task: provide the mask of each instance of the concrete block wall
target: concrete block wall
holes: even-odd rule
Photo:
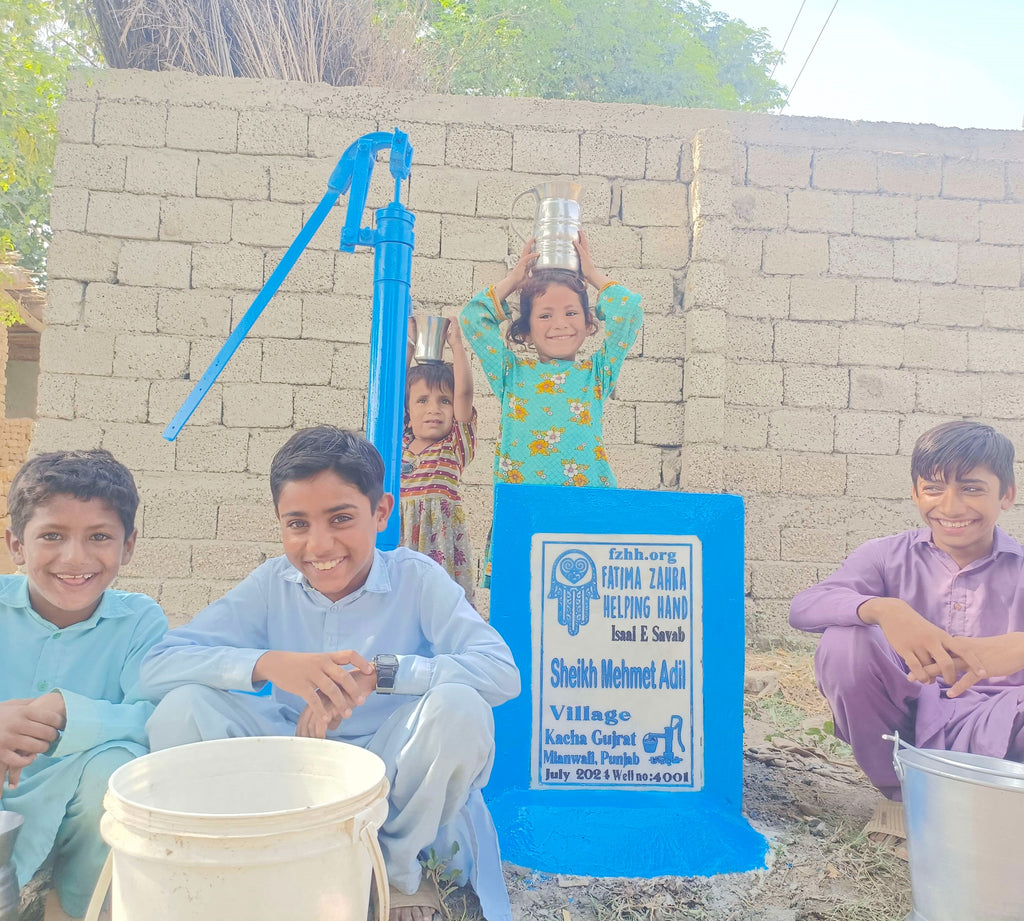
[[[359,134],[398,126],[409,133],[416,152],[408,202],[417,217],[412,296],[417,310],[454,315],[470,295],[501,277],[520,245],[506,223],[513,196],[543,179],[570,176],[584,185],[583,214],[599,265],[644,295],[646,322],[606,413],[606,441],[622,487],[739,492],[747,501],[748,609],[752,640],[789,639],[782,615],[791,594],[828,572],[859,540],[913,523],[907,454],[915,436],[931,423],[958,416],[993,419],[1012,436],[1024,435],[1013,387],[1019,361],[1024,146],[1017,132],[961,131],[654,107],[390,94],[381,90],[114,71],[75,78],[62,110],[53,209],[49,327],[43,338],[36,449],[104,444],[134,468],[143,494],[140,549],[121,584],[153,593],[180,622],[278,548],[267,486],[268,461],[295,428],[324,421],[359,428],[364,421],[373,254],[336,252],[343,210],[335,209],[176,443],[163,442],[159,434],[319,200],[338,157]],[[466,472],[464,489],[476,549],[482,551],[490,521],[490,455],[497,429],[497,405],[477,371],[480,455]],[[381,163],[371,190],[371,208],[389,201],[392,186]],[[531,209],[525,200],[517,213],[528,230]]]
[[[0,327],[0,372],[0,413],[0,528],[8,528],[10,522],[8,513],[7,500],[10,484],[17,470],[28,456],[33,426],[33,419],[19,418],[8,419],[4,410],[6,393],[6,372],[8,357],[8,333],[6,328]],[[16,570],[6,551],[0,555],[0,573],[10,573]]]

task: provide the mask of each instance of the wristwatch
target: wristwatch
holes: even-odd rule
[[[392,654],[382,654],[374,657],[373,662],[377,677],[376,689],[378,693],[393,694],[399,665],[398,657]]]

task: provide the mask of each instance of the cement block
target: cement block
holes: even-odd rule
[[[840,454],[828,453],[812,453],[806,452],[782,454],[781,489],[785,495],[836,496],[844,494],[847,480],[846,457]]]
[[[916,322],[920,316],[920,294],[918,286],[902,282],[895,282],[891,280],[875,279],[856,281],[855,316],[858,321],[874,322],[899,325]]]
[[[650,138],[647,143],[645,178],[652,180],[663,180],[688,182],[692,175],[693,169],[690,145],[677,138]]]
[[[280,285],[280,292],[324,292],[336,290],[335,266],[336,260],[347,254],[311,250],[307,249],[301,254]],[[263,267],[264,283],[277,268],[284,256],[285,251],[272,250],[265,253]]]
[[[237,129],[237,148],[240,153],[248,154],[306,155],[308,144],[308,115],[303,112],[262,109],[247,109],[239,113]]]
[[[780,146],[770,147],[750,144],[747,150],[747,179],[750,184],[759,186],[793,188],[808,188],[811,184],[811,165],[812,151],[807,148]]]
[[[327,385],[330,381],[334,347],[331,343],[297,339],[267,339],[263,341],[262,381],[272,383]]]
[[[256,382],[260,381],[263,349],[263,342],[259,340],[245,339],[233,355],[230,361],[220,373],[218,380],[223,383],[233,381]],[[192,380],[198,380],[205,371],[223,344],[223,339],[203,339],[193,339],[190,346],[188,377]]]
[[[622,186],[622,220],[625,224],[637,227],[662,226],[687,226],[689,219],[687,208],[687,187],[680,183],[660,183],[644,180],[624,182]]]
[[[166,139],[167,107],[161,104],[151,104],[138,101],[130,103],[102,100],[97,104],[94,137],[96,144],[122,145],[132,147],[163,147]]]
[[[1002,161],[947,157],[943,160],[942,175],[942,197],[947,198],[981,199],[999,201],[1005,197],[1005,166]]]
[[[235,429],[222,426],[206,427],[189,425],[177,441],[176,469],[180,471],[190,471],[207,473],[240,472],[247,470],[247,455],[249,436],[249,429]]]
[[[32,436],[32,452],[39,453],[68,449],[72,446],[77,449],[84,449],[101,447],[103,436],[103,429],[99,423],[93,421],[77,419],[73,420],[55,419],[39,417],[36,422]]]
[[[121,148],[97,147],[85,144],[65,143],[58,145],[54,161],[54,188],[69,187],[90,190],[119,191],[125,189],[125,181],[127,153]]]
[[[580,139],[580,172],[591,173],[626,178],[644,179],[647,154],[647,143],[644,138],[599,132],[584,132]]]
[[[303,224],[303,211],[300,205],[280,202],[262,201],[238,201],[233,204],[231,224],[231,239],[238,243],[262,246],[289,247],[297,235]]]
[[[76,100],[65,97],[60,104],[58,111],[57,134],[60,143],[92,144],[96,109],[96,104],[91,101]]]
[[[855,314],[855,297],[856,287],[853,280],[843,278],[819,277],[806,278],[795,276],[790,281],[790,308],[789,315],[792,320],[813,321],[848,321],[853,319]]]
[[[845,408],[849,405],[850,393],[850,371],[845,368],[832,368],[811,364],[805,365],[791,365],[784,368],[784,396],[783,401],[786,405],[823,408]]]
[[[56,373],[108,376],[112,373],[114,357],[114,336],[109,331],[83,330],[67,327],[47,327],[40,339],[40,370],[43,374]]]
[[[1021,251],[1019,247],[990,245],[986,244],[959,244],[956,280],[959,284],[1013,288],[1018,288],[1021,283]]]
[[[725,395],[727,376],[727,364],[720,355],[706,354],[696,354],[688,357],[685,362],[684,385],[683,397],[686,400],[696,397],[720,397]]]
[[[412,174],[409,185],[409,207],[417,213],[421,211],[448,214],[474,215],[476,208],[478,175],[470,171],[451,167],[421,167]]]
[[[849,149],[828,149],[815,151],[812,166],[812,186],[817,189],[826,189],[875,192],[878,188],[878,179],[877,158],[874,152]]]
[[[129,151],[127,156],[124,189],[132,193],[190,197],[196,194],[198,166],[198,156],[192,152],[163,149],[159,150],[134,149]]]
[[[508,253],[508,241],[507,222],[491,219],[471,218],[460,216],[441,216],[441,227],[440,256],[446,259],[459,259],[503,261]]]
[[[853,208],[854,196],[848,193],[824,191],[813,189],[794,189],[788,193],[788,228],[795,231],[811,231],[849,234],[853,228]]]
[[[912,196],[936,196],[940,194],[942,183],[942,162],[940,157],[921,154],[908,154],[880,152],[877,156],[879,190],[890,194]]]
[[[651,315],[645,318],[644,340],[642,353],[644,357],[655,359],[683,359],[685,351],[687,322],[680,314],[670,315]],[[694,344],[693,351],[718,351],[702,348],[709,338],[715,335],[709,322],[704,324],[700,334],[703,338]],[[714,313],[710,311],[702,311],[701,314]]]
[[[980,204],[976,201],[934,198],[927,198],[917,201],[917,236],[931,239],[970,242],[978,241],[979,235]]]
[[[681,399],[683,380],[683,371],[681,363],[677,361],[659,361],[638,358],[627,361],[623,366],[614,391],[618,399],[636,401],[675,402]]]
[[[77,379],[74,375],[47,373],[39,376],[38,383],[36,409],[38,418],[69,419],[75,418],[75,385]]]
[[[986,325],[997,328],[1008,329],[1024,329],[1024,290],[1018,289],[1006,289],[986,288],[983,292],[984,321]]]
[[[308,156],[330,158],[337,162],[349,146],[361,136],[378,130],[378,123],[372,118],[340,115],[338,112],[327,115],[310,114],[308,118]],[[429,162],[422,158],[422,152],[416,141],[415,137],[411,135],[410,139],[415,149],[414,159],[417,164]],[[407,125],[412,132],[420,126]]]
[[[580,136],[577,132],[547,130],[539,128],[522,127],[514,129],[512,169],[517,172],[531,172],[574,175],[580,173]]]
[[[899,279],[939,282],[949,282],[956,280],[957,248],[956,243],[925,240],[897,240],[894,245],[894,278]]]
[[[312,210],[326,192],[329,179],[336,165],[337,157],[268,157],[270,170],[270,199],[277,202],[300,204]],[[344,219],[344,206],[339,206],[337,215],[339,228]],[[332,247],[336,248],[338,244],[338,235],[332,226]],[[381,178],[374,172],[374,180]]]
[[[724,409],[723,442],[726,447],[760,449],[767,446],[769,419],[768,411],[760,408],[728,405]]]
[[[959,327],[976,327],[982,325],[985,317],[984,294],[982,290],[965,287],[961,285],[923,285],[920,291],[921,308],[920,312],[921,322],[931,325]]]
[[[839,411],[835,418],[835,450],[840,453],[893,455],[897,452],[899,441],[899,428],[900,418],[898,414],[881,412]]]
[[[840,327],[815,323],[808,323],[780,320],[775,323],[774,361],[829,365],[838,363]]]
[[[190,198],[169,198],[161,202],[159,220],[159,235],[162,240],[189,242],[203,242],[226,243],[231,239],[232,205],[228,202],[214,199]]]
[[[897,369],[890,369],[855,367],[850,370],[850,408],[857,410],[888,411],[893,412],[911,412],[916,405],[917,391],[917,376],[914,372]]]
[[[833,451],[834,429],[834,413],[829,410],[787,407],[775,410],[770,414],[768,447],[786,450],[828,452]]]
[[[186,289],[190,287],[192,266],[192,249],[188,244],[174,242],[126,241],[121,249],[117,274],[118,284],[151,287]]]
[[[148,410],[148,422],[163,429],[170,421],[195,387],[196,380],[155,380],[150,383]],[[221,383],[215,383],[200,403],[189,420],[189,425],[208,426],[221,424],[222,418]]]
[[[752,187],[739,187],[734,189],[732,207],[733,219],[737,228],[775,230],[788,225],[790,205],[785,191]]]
[[[982,243],[1005,244],[1024,244],[1024,204],[1007,204],[983,203],[980,207],[980,239]]]
[[[781,480],[781,457],[777,451],[753,451],[749,450],[729,451],[723,452],[723,475],[725,491],[732,493],[739,493],[743,495],[771,495],[779,493]]]
[[[173,470],[176,452],[176,445],[161,438],[162,430],[159,426],[109,423],[104,425],[102,447],[108,450],[138,477],[141,471],[168,472]]]
[[[158,197],[95,191],[90,194],[86,227],[89,233],[98,235],[155,240],[158,235],[160,219],[160,201]]]
[[[286,384],[240,384],[227,383],[222,388],[223,424],[228,427],[273,428],[290,427],[293,421],[293,400],[295,388]]]
[[[853,197],[853,231],[857,235],[891,238],[909,238],[915,236],[917,221],[917,210],[915,201],[906,198],[881,196],[874,194],[860,194]]]
[[[247,462],[247,469],[249,473],[265,475],[269,474],[270,467],[273,457],[293,433],[290,429],[253,430],[250,435]]]
[[[115,238],[98,237],[66,231],[57,231],[53,235],[48,255],[47,268],[49,280],[68,279],[78,282],[114,282],[123,241]]]
[[[885,499],[902,499],[909,493],[909,479],[906,458],[898,456],[870,455],[851,454],[847,458],[847,495]]]
[[[809,275],[823,274],[829,267],[829,238],[823,234],[787,232],[768,234],[764,242],[763,269],[766,274]]]
[[[364,389],[353,389],[346,390],[335,387],[307,387],[296,388],[294,400],[294,425],[298,428],[322,424],[329,424],[348,429],[360,429],[364,427],[366,395]],[[349,383],[352,387],[357,388],[361,382],[353,378]]]
[[[172,104],[167,108],[166,141],[168,147],[201,151],[234,152],[237,148],[239,112],[233,109],[218,106],[200,105],[181,106]]]
[[[972,330],[966,333],[967,338],[968,370],[990,372],[1024,372],[1024,332],[1007,331]]]
[[[745,362],[731,361],[726,364],[725,396],[727,404],[766,407],[781,406],[783,399],[783,368],[779,365]]]
[[[75,415],[82,418],[105,422],[147,422],[149,380],[82,376],[77,379],[75,391]]]
[[[764,362],[773,361],[774,341],[774,326],[770,320],[735,316],[728,316],[726,323],[726,342],[723,350],[727,358]]]
[[[168,290],[160,291],[156,309],[156,330],[164,334],[188,336],[209,336],[226,338],[230,330],[231,300],[227,295],[195,290],[181,291]]]
[[[204,153],[199,156],[195,190],[196,196],[234,200],[267,200],[270,194],[270,170],[271,158],[228,154]]]
[[[76,325],[81,321],[82,317],[86,284],[77,281],[55,278],[51,269],[47,289],[47,296],[46,319],[48,326],[69,325]]]
[[[957,374],[941,372],[918,372],[918,393],[916,409],[920,412],[955,415],[968,415],[977,416],[982,413],[982,378],[973,374]]]
[[[892,278],[894,273],[894,243],[888,240],[861,236],[831,236],[829,240],[829,274],[862,277]],[[897,243],[918,241],[896,241]]]
[[[904,363],[905,367],[929,368],[958,371],[967,370],[968,344],[968,333],[964,331],[914,326],[906,328]]]
[[[50,198],[50,225],[52,229],[82,232],[86,230],[89,194],[85,189],[76,189],[68,187],[58,187],[53,189]]]
[[[189,342],[185,338],[160,335],[130,334],[116,335],[113,366],[114,375],[120,377],[155,379],[167,379],[184,378],[189,357]]]
[[[668,446],[679,445],[683,442],[684,419],[684,406],[680,403],[645,403],[636,403],[635,412],[635,442],[642,444]],[[717,411],[717,428],[719,435],[712,440],[716,441],[720,439],[722,409],[720,400],[698,398],[686,404],[685,411],[688,425],[692,422],[696,430],[715,430],[716,424],[715,415]]]
[[[157,288],[137,287],[96,282],[87,286],[84,309],[84,324],[89,328],[153,333],[157,331]]]

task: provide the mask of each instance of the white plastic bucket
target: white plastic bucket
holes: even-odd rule
[[[372,870],[376,877],[380,918],[388,918],[389,905],[386,873],[376,834],[388,811],[384,762],[373,753],[345,743],[315,739],[258,737],[202,742],[149,754],[119,768],[110,778],[101,830],[113,857],[112,921],[343,921],[366,921]]]

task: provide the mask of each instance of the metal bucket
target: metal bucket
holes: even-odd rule
[[[16,837],[24,821],[23,816],[15,812],[0,810],[0,921],[16,921],[19,917],[19,890],[13,862],[13,851]]]
[[[414,348],[414,359],[420,363],[442,363],[446,339],[451,321],[447,318],[435,316],[417,317],[417,333]]]
[[[533,232],[535,250],[539,255],[533,265],[533,269],[555,268],[575,271],[579,270],[579,259],[573,244],[578,236],[581,225],[581,207],[579,199],[582,192],[582,186],[571,181],[556,180],[542,183],[517,195],[510,208],[510,220],[516,204],[523,196],[533,194],[536,200]],[[512,229],[526,243],[526,238],[512,222]]]
[[[906,921],[1021,921],[1024,917],[1024,859],[1021,846],[1021,831],[1024,827],[1024,765],[997,758],[959,752],[918,749],[894,736],[884,736],[894,742],[893,765],[901,782],[914,909]]]

